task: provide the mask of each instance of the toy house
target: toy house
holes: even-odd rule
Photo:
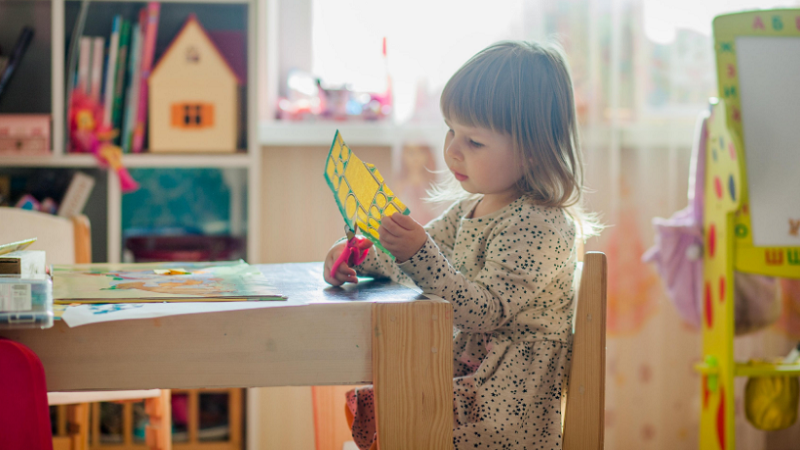
[[[153,70],[149,80],[149,147],[151,152],[235,152],[237,147],[240,117],[239,98],[241,81],[195,16],[190,16]]]

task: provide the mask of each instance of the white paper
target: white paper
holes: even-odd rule
[[[800,246],[800,178],[797,174],[797,169],[800,165],[800,88],[796,87],[800,71],[800,37],[737,37],[736,44],[741,102],[741,112],[746,159],[753,242],[755,246]]]
[[[282,307],[303,306],[304,302],[289,299],[276,301],[196,302],[148,303],[87,304],[67,307],[61,317],[69,327],[75,327],[85,325],[112,321],[155,318],[169,316],[190,314],[211,313],[273,307]]]

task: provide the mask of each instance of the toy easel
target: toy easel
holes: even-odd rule
[[[800,140],[794,141],[793,153],[787,153],[786,137],[793,139],[800,134],[796,115],[793,128],[779,115],[783,109],[800,108],[800,95],[795,94],[797,81],[788,84],[789,75],[780,73],[800,66],[800,10],[763,10],[719,16],[714,19],[714,35],[720,100],[712,99],[708,130],[706,161],[704,221],[703,361],[695,366],[702,375],[701,395],[700,450],[735,450],[734,399],[734,376],[749,376],[800,375],[800,364],[748,364],[734,361],[734,271],[786,278],[800,278],[800,191],[794,189],[794,200],[786,201],[783,195],[770,196],[769,192],[781,193],[774,182],[785,169],[799,170]],[[782,89],[786,96],[774,96],[778,89]],[[763,65],[769,57],[775,65]],[[796,176],[784,183],[797,183]],[[774,109],[769,102],[777,98]]]

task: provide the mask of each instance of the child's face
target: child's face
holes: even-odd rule
[[[515,160],[511,136],[480,127],[468,127],[452,120],[445,120],[449,128],[445,141],[444,150],[445,163],[465,190],[471,193],[490,195],[508,195],[517,193],[517,182],[522,175],[522,171]]]

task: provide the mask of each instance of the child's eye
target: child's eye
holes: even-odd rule
[[[469,142],[473,147],[480,148],[484,146],[483,144],[475,141],[471,139],[470,138]]]

